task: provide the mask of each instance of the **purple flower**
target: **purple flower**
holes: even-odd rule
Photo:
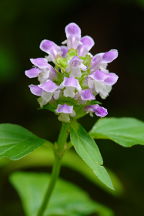
[[[61,83],[60,88],[65,88],[64,92],[64,96],[66,97],[70,97],[74,98],[75,96],[75,90],[80,91],[81,89],[81,87],[78,80],[73,77],[69,77],[68,79],[68,77],[64,77],[64,81]]]
[[[25,71],[25,75],[30,78],[34,78],[38,77],[39,73],[40,75],[41,70],[37,68],[32,68],[30,69]]]
[[[80,41],[80,45],[78,47],[78,52],[79,56],[86,56],[84,55],[88,54],[89,50],[94,46],[94,40],[89,36],[86,36],[82,37]]]
[[[68,51],[68,50],[67,46],[63,46],[59,47],[61,48],[62,55],[61,53],[62,57],[66,57],[66,55]]]
[[[118,76],[114,73],[108,73],[108,74],[106,78],[105,80],[104,78],[104,83],[106,83],[108,85],[113,85],[117,82],[118,78]]]
[[[88,112],[93,113],[94,112],[96,116],[101,117],[105,117],[108,113],[107,109],[97,104],[95,105],[91,105],[86,107],[85,110]]]
[[[103,55],[105,53],[98,53],[100,54],[95,54],[97,55],[93,56],[91,63],[91,72],[95,72],[93,71],[100,69],[101,63],[102,65],[102,61]]]
[[[38,77],[39,82],[42,83],[48,80],[48,79],[51,80],[55,79],[57,75],[55,69],[49,64],[48,68],[42,70]]]
[[[116,49],[112,49],[107,52],[99,53],[93,56],[90,52],[95,43],[92,37],[88,36],[81,36],[81,30],[79,26],[75,23],[70,23],[65,27],[66,39],[62,44],[62,46],[58,46],[57,44],[50,40],[44,39],[40,44],[40,49],[49,55],[42,58],[31,58],[30,60],[34,67],[30,69],[25,71],[25,75],[30,78],[37,78],[39,83],[38,85],[29,85],[30,90],[34,95],[39,96],[38,101],[41,107],[49,103],[53,104],[55,112],[58,114],[58,118],[60,121],[69,122],[71,118],[78,114],[78,116],[81,116],[80,110],[84,107],[85,113],[95,114],[100,117],[105,117],[108,113],[105,108],[98,105],[87,105],[92,103],[89,101],[95,100],[98,93],[102,99],[105,99],[109,94],[112,89],[112,86],[118,81],[118,76],[114,73],[109,72],[107,68],[108,64],[114,60],[118,57],[118,52]],[[59,105],[60,101],[67,101],[67,104],[60,104]]]
[[[104,52],[103,58],[103,62],[109,63],[116,59],[118,56],[118,51],[115,49],[111,49],[111,50],[105,53]]]
[[[48,54],[49,54],[49,61],[54,61],[56,57],[57,58],[59,56],[61,56],[62,52],[60,47],[56,45],[53,41],[47,40],[46,39],[44,40],[40,43],[40,49]]]
[[[107,64],[111,62],[118,57],[118,51],[115,49],[113,49],[109,51],[108,52],[96,54],[97,55],[93,56],[91,66],[91,70],[92,72],[98,69],[105,70],[106,70],[107,66]]]
[[[73,106],[70,106],[66,104],[60,105],[62,104],[59,104],[56,110],[57,114],[58,113],[72,114],[73,112]]]
[[[92,93],[90,89],[86,89],[84,90],[83,90],[79,93],[81,98],[83,101],[88,101],[96,99],[95,98],[95,97]]]
[[[39,87],[43,90],[47,92],[53,93],[54,92],[58,89],[58,87],[53,81],[49,80],[47,80],[47,81],[39,85]]]
[[[68,79],[68,77],[64,77],[64,80],[61,84],[61,86],[66,87],[72,87],[77,89],[78,90],[82,89],[81,88],[79,84],[78,80],[73,77],[69,77]]]
[[[88,76],[95,80],[99,81],[103,81],[104,83],[109,85],[113,85],[117,82],[118,78],[118,76],[114,73],[112,73],[104,72],[100,70],[97,70],[90,75]]]
[[[58,90],[58,86],[53,82],[51,80],[47,80],[47,81],[39,85],[39,88],[43,90],[41,95],[41,99],[40,97],[39,102],[41,107],[49,102],[52,98],[57,99],[59,98],[60,91]]]
[[[81,77],[81,70],[85,71],[87,68],[82,62],[82,61],[79,57],[75,56],[69,61],[68,66],[66,69],[66,71],[70,73],[70,76],[77,77]]]
[[[37,96],[41,96],[42,94],[42,90],[39,86],[31,84],[30,86],[29,84],[29,86],[31,93]]]
[[[67,43],[68,49],[74,48],[72,49],[77,49],[78,46],[80,41],[81,35],[81,31],[80,27],[76,24],[75,23],[71,23],[69,24],[65,27],[65,31],[67,39]]]
[[[71,106],[66,104],[60,105],[62,104],[58,104],[57,108],[55,112],[59,114],[58,120],[59,119],[61,121],[65,122],[69,122],[70,121],[70,117],[74,117],[75,115],[75,113],[73,109],[73,106]]]
[[[89,88],[90,88],[94,91],[101,96],[102,99],[104,99],[108,96],[110,91],[111,91],[112,87],[112,85],[113,85],[117,82],[118,78],[118,76],[116,74],[112,73],[105,72],[100,70],[96,70],[96,71],[89,75],[88,80],[88,84]]]
[[[96,70],[96,71],[89,75],[89,77],[90,77],[95,80],[96,80],[100,81],[98,80],[103,81],[107,78],[107,74],[109,74],[100,70]]]
[[[47,68],[49,65],[47,62],[48,61],[44,58],[34,58],[36,59],[31,58],[30,60],[32,64],[33,64],[37,67],[41,69]]]

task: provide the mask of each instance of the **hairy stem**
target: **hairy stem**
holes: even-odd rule
[[[64,153],[64,147],[67,140],[68,134],[69,134],[68,132],[69,124],[65,123],[62,123],[62,125],[58,139],[57,144],[55,151],[55,161],[54,163],[52,172],[50,181],[48,187],[48,188],[45,194],[42,204],[40,208],[37,216],[43,216],[46,208],[48,205],[50,199],[57,180],[60,172],[61,164],[61,160]]]

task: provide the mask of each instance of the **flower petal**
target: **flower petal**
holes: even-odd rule
[[[61,53],[62,57],[66,57],[66,55],[68,51],[68,50],[67,46],[63,46],[59,47],[61,48],[62,55]]]
[[[115,49],[111,49],[111,50],[105,53],[104,53],[103,57],[103,61],[107,63],[110,63],[111,62],[118,57],[118,51]]]
[[[92,93],[90,89],[84,89],[86,90],[83,90],[80,92],[80,96],[82,100],[87,101],[94,100],[95,98],[95,97]]]
[[[56,110],[57,113],[63,113],[72,114],[73,112],[73,106],[70,106],[66,104],[60,105],[62,104],[59,104]]]
[[[42,94],[42,90],[39,86],[31,84],[30,86],[29,84],[29,86],[31,93],[37,96],[41,96]]]
[[[87,47],[88,51],[89,50],[93,47],[95,43],[92,37],[88,36],[83,36],[85,37],[82,37],[80,41],[81,41],[82,45],[85,45],[83,46]]]
[[[113,85],[117,82],[118,78],[118,76],[114,73],[108,73],[108,75],[106,79],[103,81],[108,85]]]
[[[56,44],[52,41],[44,39],[44,40],[41,41],[40,45],[40,49],[43,51],[47,53],[49,53],[49,52],[55,45]]]
[[[102,61],[104,53],[98,53],[100,54],[95,54],[97,55],[93,56],[91,64],[91,70],[92,72],[96,70],[97,69],[99,69],[99,67]]]
[[[74,48],[72,49],[77,49],[78,46],[80,42],[81,35],[81,31],[80,27],[76,24],[75,23],[71,23],[69,24],[65,27],[65,31],[67,39],[67,43],[68,49]]]
[[[33,64],[39,68],[41,69],[46,68],[50,65],[48,64],[46,59],[44,58],[34,58],[36,59],[31,58],[30,60],[32,64]]]
[[[86,106],[85,110],[88,112],[94,112],[97,116],[101,117],[105,117],[108,113],[107,109],[97,104],[95,105]]]
[[[47,92],[51,92],[51,93],[56,91],[58,87],[53,81],[49,80],[47,80],[47,81],[39,85],[39,87],[43,90]]]
[[[65,31],[66,35],[67,38],[71,36],[79,36],[77,37],[81,36],[81,30],[79,26],[75,23],[71,23],[69,24],[65,27]]]
[[[107,73],[100,70],[96,70],[96,71],[89,75],[89,77],[90,77],[95,80],[99,80],[102,81],[106,79],[107,77]]]
[[[57,56],[62,54],[61,48],[54,43],[53,41],[47,40],[46,39],[44,40],[40,43],[40,49],[50,55],[54,58],[58,57]]]
[[[97,105],[94,106],[96,106],[94,110],[96,111],[94,111],[97,116],[101,117],[105,117],[108,113],[107,109],[101,106]]]
[[[73,77],[68,77],[70,78],[66,77],[65,77],[63,82],[62,82],[60,86],[63,87],[73,87],[77,89],[77,90],[81,90],[81,87],[78,80]]]
[[[69,97],[74,98],[76,94],[75,92],[75,88],[73,87],[66,87],[64,90],[64,95],[65,97]]]
[[[79,67],[81,65],[82,61],[79,57],[75,56],[70,60],[70,62],[69,63],[71,67]]]
[[[30,78],[33,78],[38,77],[39,73],[40,75],[41,70],[37,68],[32,68],[30,69],[25,71],[25,75]]]

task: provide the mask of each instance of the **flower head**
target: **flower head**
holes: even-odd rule
[[[58,46],[57,44],[52,41],[45,39],[40,44],[40,49],[45,52],[47,56],[40,58],[31,58],[30,60],[34,67],[25,71],[25,75],[30,78],[37,78],[39,83],[36,85],[31,84],[29,86],[31,93],[39,97],[38,100],[40,106],[50,110],[54,112],[60,117],[57,118],[61,121],[68,122],[71,118],[75,118],[80,115],[80,111],[85,114],[89,113],[90,115],[94,114],[99,117],[104,117],[108,114],[107,109],[99,105],[96,99],[98,94],[103,100],[107,97],[112,89],[112,86],[118,81],[118,76],[114,73],[110,72],[107,68],[108,64],[110,63],[118,57],[118,52],[116,49],[112,49],[106,52],[100,53],[93,56],[90,52],[91,48],[95,45],[93,38],[89,36],[81,36],[81,30],[79,26],[75,23],[70,23],[65,27],[66,39],[62,44],[62,46]]]

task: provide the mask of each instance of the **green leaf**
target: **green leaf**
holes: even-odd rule
[[[57,182],[56,187],[55,187],[48,206],[47,207],[44,216],[80,216],[89,215],[93,213],[99,213],[100,216],[111,216],[113,215],[112,211],[102,205],[98,204],[91,200],[87,194],[79,188],[69,183],[59,179]],[[13,185],[16,189],[21,198],[26,215],[27,216],[36,216],[40,207],[42,201],[44,197],[44,195],[47,189],[50,178],[50,176],[46,174],[42,173],[41,174],[31,173],[25,173],[17,172],[19,173],[14,173],[10,178],[10,180]]]
[[[65,152],[62,162],[62,166],[64,166],[70,169],[74,170],[78,172],[86,178],[86,179],[95,184],[104,190],[111,194],[118,196],[122,194],[123,192],[123,188],[122,184],[116,174],[112,172],[112,171],[108,169],[108,171],[112,180],[115,190],[111,190],[103,184],[101,182],[93,172],[75,152],[71,150]],[[25,168],[34,167],[43,167],[52,166],[55,160],[52,148],[44,145],[34,151],[30,154],[29,154],[25,157],[15,161],[11,161],[3,157],[0,161],[0,167],[4,167],[4,171],[8,173],[14,172],[16,170],[20,170]]]
[[[111,189],[114,189],[110,178],[105,168],[102,166],[103,162],[100,152],[97,145],[94,140],[93,140],[82,126],[78,124],[74,124],[76,125],[72,125],[70,132],[71,143],[72,143],[75,149],[78,154],[88,166],[92,169],[95,174],[99,179],[103,183],[108,187]]]
[[[104,190],[114,195],[120,196],[123,192],[123,188],[122,184],[118,178],[115,173],[108,169],[108,171],[110,175],[112,182],[114,186],[115,190],[111,190],[104,184],[100,181],[94,173],[81,158],[73,151],[69,151],[65,153],[62,163],[64,167],[65,166],[72,169],[77,171],[78,172],[90,181],[92,182]]]
[[[34,150],[35,149],[42,145],[45,142],[47,142],[43,139],[38,137],[26,129],[20,126],[12,124],[0,124],[0,157],[7,157],[10,159],[15,160],[19,159],[23,157]]]
[[[132,118],[103,118],[105,119],[101,119],[95,124],[90,132],[90,134],[93,138],[100,139],[109,139],[125,147],[130,147],[137,144],[144,145],[144,124],[142,121]]]

